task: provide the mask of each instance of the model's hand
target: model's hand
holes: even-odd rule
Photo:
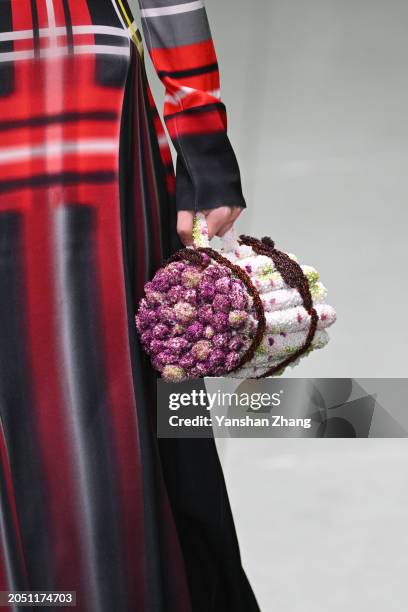
[[[205,214],[208,227],[210,241],[215,236],[222,236],[231,228],[243,209],[242,207],[221,206],[215,209],[199,211]],[[193,243],[192,233],[194,216],[194,211],[179,211],[177,221],[177,231],[181,241],[186,246],[191,246]]]

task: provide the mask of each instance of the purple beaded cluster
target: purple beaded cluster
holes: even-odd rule
[[[248,331],[253,327],[249,324],[249,315],[254,313],[252,301],[243,282],[235,276],[228,267],[212,262],[205,254],[204,261],[208,266],[203,268],[186,261],[174,261],[158,271],[152,281],[148,282],[145,287],[145,296],[141,301],[135,319],[144,349],[150,355],[154,368],[161,372],[163,378],[169,381],[177,381],[205,376],[221,376],[236,367],[251,342]]]

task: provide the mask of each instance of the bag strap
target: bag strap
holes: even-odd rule
[[[201,212],[196,212],[193,221],[193,246],[196,248],[210,248],[210,243],[208,235],[208,227],[205,215]],[[232,252],[238,245],[238,240],[234,226],[221,238],[222,248],[224,252]]]
[[[287,285],[293,288],[297,289],[302,298],[304,308],[307,311],[311,318],[308,334],[304,343],[297,351],[278,364],[270,368],[263,374],[256,378],[264,378],[277,373],[284,369],[302,355],[309,349],[317,329],[318,315],[315,309],[307,278],[299,264],[295,261],[286,253],[275,249],[274,241],[270,237],[265,237],[260,240],[249,236],[241,235],[238,243],[251,246],[254,251],[259,254],[264,255],[272,259],[275,267],[280,274]]]

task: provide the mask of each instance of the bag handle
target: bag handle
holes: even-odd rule
[[[210,242],[208,234],[208,227],[205,215],[201,212],[196,212],[193,221],[193,244],[194,248],[207,248],[210,246]],[[222,247],[223,251],[230,252],[238,247],[238,240],[234,226],[232,226],[224,235],[221,239]]]

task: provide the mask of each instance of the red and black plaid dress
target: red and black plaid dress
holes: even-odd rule
[[[164,117],[177,152],[177,175],[175,179],[169,145],[146,78],[141,37],[124,0],[0,0],[0,590],[77,591],[77,609],[83,612],[186,612],[191,609],[212,612],[206,601],[213,601],[215,610],[248,610],[257,609],[241,568],[228,502],[213,447],[202,447],[202,460],[212,474],[206,457],[210,457],[226,513],[227,540],[218,534],[211,541],[212,507],[207,508],[207,519],[197,516],[198,523],[208,521],[209,546],[196,542],[194,532],[183,526],[183,500],[168,468],[176,455],[200,451],[164,447],[162,456],[171,455],[164,475],[149,415],[155,410],[155,376],[140,350],[135,333],[134,312],[144,284],[178,244],[175,228],[176,209],[200,209],[226,205],[245,206],[237,163],[226,133],[226,110],[220,99],[218,68],[205,10],[201,1],[139,0],[146,45],[166,90]],[[191,572],[195,559],[208,565],[202,584]],[[231,565],[223,569],[222,552],[230,543]],[[188,507],[192,502],[187,491],[183,496]],[[187,485],[196,475],[185,475]]]

